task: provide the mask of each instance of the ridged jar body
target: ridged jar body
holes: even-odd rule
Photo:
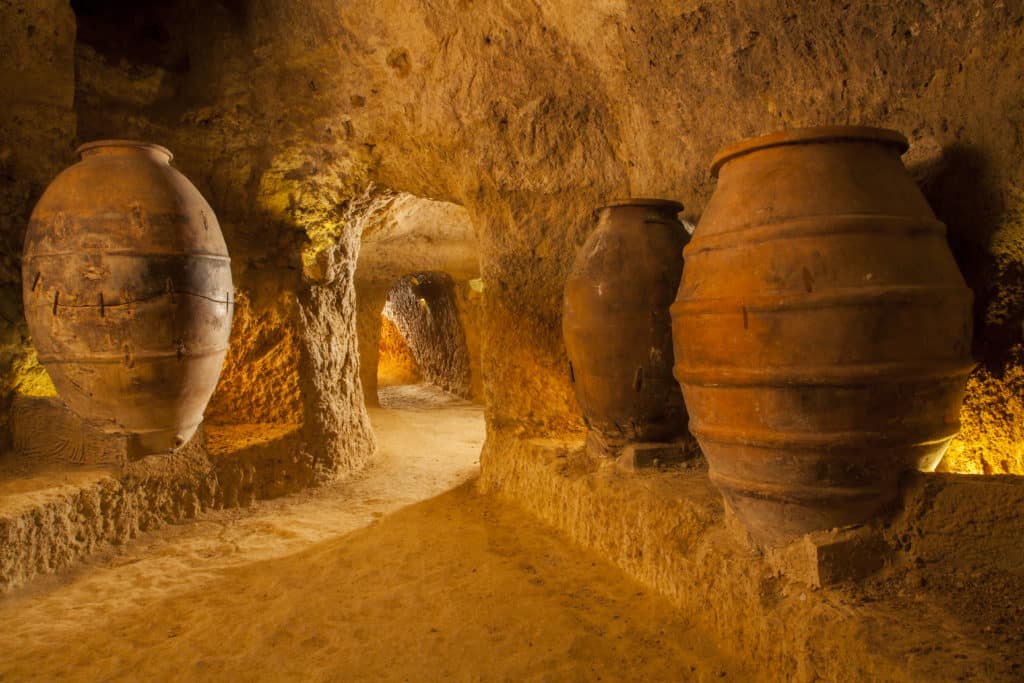
[[[959,412],[971,363],[971,293],[960,274],[945,239],[945,226],[938,221],[899,159],[907,142],[893,131],[849,127],[795,130],[755,139],[722,151],[716,161],[718,185],[686,251],[686,265],[673,314],[676,368],[690,416],[690,427],[710,463],[710,477],[757,541],[774,545],[808,532],[868,521],[897,499],[899,475],[910,469],[933,470],[959,427]]]
[[[669,311],[682,270],[681,251],[689,237],[676,215],[683,207],[674,201],[633,199],[602,208],[598,225],[579,251],[564,288],[563,332],[570,365],[570,377],[588,428],[588,448],[593,454],[613,456],[628,443],[651,442],[662,443],[676,441],[685,431],[686,420],[681,391],[672,376],[673,360]]]
[[[233,308],[233,289],[228,252],[215,215],[200,193],[184,176],[170,166],[171,154],[161,146],[125,141],[101,141],[80,147],[81,161],[62,172],[46,190],[33,211],[26,238],[23,265],[23,294],[27,321],[40,361],[49,373],[62,399],[83,418],[108,422],[111,428],[137,434],[137,454],[168,452],[184,444],[195,431],[218,380],[229,337]]]

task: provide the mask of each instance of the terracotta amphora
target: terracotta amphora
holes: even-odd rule
[[[81,161],[62,172],[48,187],[33,211],[26,237],[22,271],[24,305],[32,341],[61,398],[83,418],[107,422],[112,430],[136,434],[133,450],[136,455],[170,452],[188,441],[202,420],[203,411],[216,385],[228,343],[233,309],[233,286],[227,249],[215,214],[196,188],[170,165],[172,153],[158,145],[129,141],[97,141],[79,147]]]
[[[564,288],[563,332],[569,359],[569,375],[588,428],[588,451],[597,456],[615,456],[629,443],[671,444],[685,433],[685,411],[678,385],[672,377],[673,361],[669,312],[682,270],[681,250],[690,237],[676,217],[683,205],[672,201],[653,199],[630,199],[610,204],[599,211],[599,222],[578,253]]]
[[[677,301],[672,308],[677,376],[690,414],[690,427],[710,463],[710,477],[757,543],[780,544],[808,532],[867,522],[896,501],[902,472],[934,469],[957,430],[966,379],[973,366],[970,356],[972,297],[950,253],[944,230],[900,160],[908,141],[895,131],[860,127],[823,127],[784,131],[730,145],[717,155],[711,168],[719,183],[685,252],[686,263]]]

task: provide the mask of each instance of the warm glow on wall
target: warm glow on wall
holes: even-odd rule
[[[30,348],[29,354],[15,361],[12,368],[14,373],[13,385],[16,393],[21,395],[37,397],[53,397],[58,395],[47,371],[39,364],[35,350]]]
[[[953,441],[939,467],[940,471],[963,474],[1003,474],[1024,475],[1024,369],[1019,365],[1011,365],[1001,378],[982,368],[977,369],[968,380],[965,401],[960,414],[961,429],[959,435]]]

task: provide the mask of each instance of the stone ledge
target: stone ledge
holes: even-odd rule
[[[254,501],[290,494],[322,482],[322,474],[305,451],[301,425],[241,425],[200,427],[192,441],[177,454],[130,460],[124,448],[124,435],[106,433],[80,420],[57,399],[21,398],[14,418],[20,449],[0,457],[0,593],[24,584],[36,575],[60,571],[107,544],[123,544],[149,529],[193,519],[205,509],[253,505]]]
[[[945,598],[943,587],[930,588],[920,569],[915,541],[930,558],[940,551],[925,541],[932,529],[945,528],[941,502],[969,496],[978,508],[991,508],[981,500],[991,495],[977,489],[987,485],[1005,487],[1003,510],[1010,510],[1018,482],[997,483],[921,476],[910,484],[907,507],[891,526],[877,531],[867,546],[845,545],[849,540],[837,534],[838,548],[824,547],[818,580],[845,563],[843,552],[877,551],[880,536],[891,552],[880,572],[869,580],[815,589],[809,569],[820,561],[817,549],[800,565],[803,576],[788,575],[749,544],[701,469],[626,473],[614,466],[600,466],[583,454],[583,442],[520,438],[491,432],[482,456],[481,489],[511,500],[568,535],[574,541],[604,555],[630,575],[669,598],[695,622],[711,630],[729,650],[745,654],[766,680],[907,681],[963,680],[1019,681],[1024,659],[1017,633],[996,637]],[[1006,512],[997,530],[980,523],[972,534],[959,524],[960,544],[980,557],[990,535],[1003,534],[1002,544],[1024,544],[1018,509],[1016,518]],[[1006,587],[1005,605],[992,605],[991,620],[1006,623],[1024,598],[1019,567],[988,567],[1001,577],[992,584]],[[993,521],[1001,515],[978,512],[975,519]]]
[[[24,584],[36,575],[55,572],[71,565],[105,545],[125,543],[145,530],[194,518],[202,509],[211,505],[217,488],[212,469],[200,447],[191,443],[181,454],[165,457],[171,461],[152,466],[142,460],[123,469],[115,467],[48,466],[26,470],[26,462],[7,455],[1,474],[6,482],[0,491],[0,591],[7,591]]]

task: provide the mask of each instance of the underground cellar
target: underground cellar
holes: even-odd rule
[[[3,680],[485,680],[1016,681],[1024,678],[1024,332],[1024,4],[1017,2],[798,3],[781,0],[714,2],[449,2],[10,0],[0,4],[0,264],[0,612]]]

